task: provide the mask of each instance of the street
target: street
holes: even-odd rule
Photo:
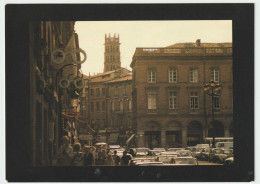
[[[222,165],[224,164],[210,162],[206,161],[198,161],[198,165]]]

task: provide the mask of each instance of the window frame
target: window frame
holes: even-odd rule
[[[211,68],[210,73],[210,79],[217,83],[219,83],[220,80],[219,79],[220,77],[219,72],[220,74],[219,69],[220,68]],[[218,81],[217,79],[216,81],[216,72],[218,77],[217,76]]]
[[[169,109],[171,110],[178,109],[178,102],[177,97],[178,99],[177,94],[177,92],[169,92],[168,103],[169,103],[168,108]],[[172,99],[172,103],[171,105],[171,101]],[[172,104],[172,108],[171,106]],[[172,94],[174,95],[171,95]]]
[[[150,110],[156,110],[157,108],[157,92],[147,92],[147,109]],[[154,98],[151,98],[152,97]]]
[[[157,75],[156,77],[157,73],[156,75],[156,69],[152,68],[149,68],[147,71],[147,82],[150,83],[156,83],[156,79]]]
[[[190,84],[191,83],[198,83],[199,82],[199,78],[198,80],[199,77],[199,73],[198,75],[199,71],[198,73],[198,68],[190,68],[189,77]]]
[[[199,109],[199,93],[197,92],[190,92],[190,109]],[[198,105],[197,106],[197,107],[194,106]]]
[[[178,77],[178,75],[177,77],[178,73],[177,68],[169,68],[168,73],[168,82],[171,83],[177,83]],[[175,81],[174,79],[175,77]]]
[[[216,109],[220,109],[220,97],[219,96],[215,96],[211,99],[213,100],[212,105],[213,105],[213,109],[218,110]],[[217,108],[216,105],[216,101],[214,100],[218,99],[217,102],[218,100],[217,104]]]

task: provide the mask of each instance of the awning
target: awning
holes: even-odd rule
[[[116,142],[118,138],[119,134],[120,133],[111,133],[109,137],[108,142]]]
[[[94,133],[96,133],[96,131],[90,127],[88,123],[82,120],[79,120],[78,118],[78,114],[77,114],[74,116],[63,113],[62,112],[62,116],[69,119],[72,119],[80,123],[86,124],[88,129]]]

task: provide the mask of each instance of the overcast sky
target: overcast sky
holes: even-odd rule
[[[201,39],[201,42],[232,42],[232,21],[227,20],[223,21],[216,21],[77,21],[75,27],[76,33],[78,33],[79,39],[79,45],[87,54],[87,60],[82,66],[82,70],[85,75],[103,72],[104,62],[104,48],[105,34],[114,36],[114,33],[119,34],[120,40],[121,62],[121,66],[130,69],[130,64],[132,60],[132,57],[137,47],[164,47],[181,42],[194,42],[198,39]]]

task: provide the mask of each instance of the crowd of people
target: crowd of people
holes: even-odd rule
[[[57,163],[56,166],[90,166],[94,165],[115,166],[125,166],[129,165],[131,158],[128,154],[127,156],[127,151],[123,151],[123,155],[121,158],[117,155],[117,151],[115,150],[112,155],[112,153],[108,150],[104,149],[96,149],[96,147],[92,146],[84,146],[82,147],[80,143],[75,143],[72,147],[69,143],[69,139],[67,136],[63,136],[62,139],[62,144],[58,151],[57,159]]]

